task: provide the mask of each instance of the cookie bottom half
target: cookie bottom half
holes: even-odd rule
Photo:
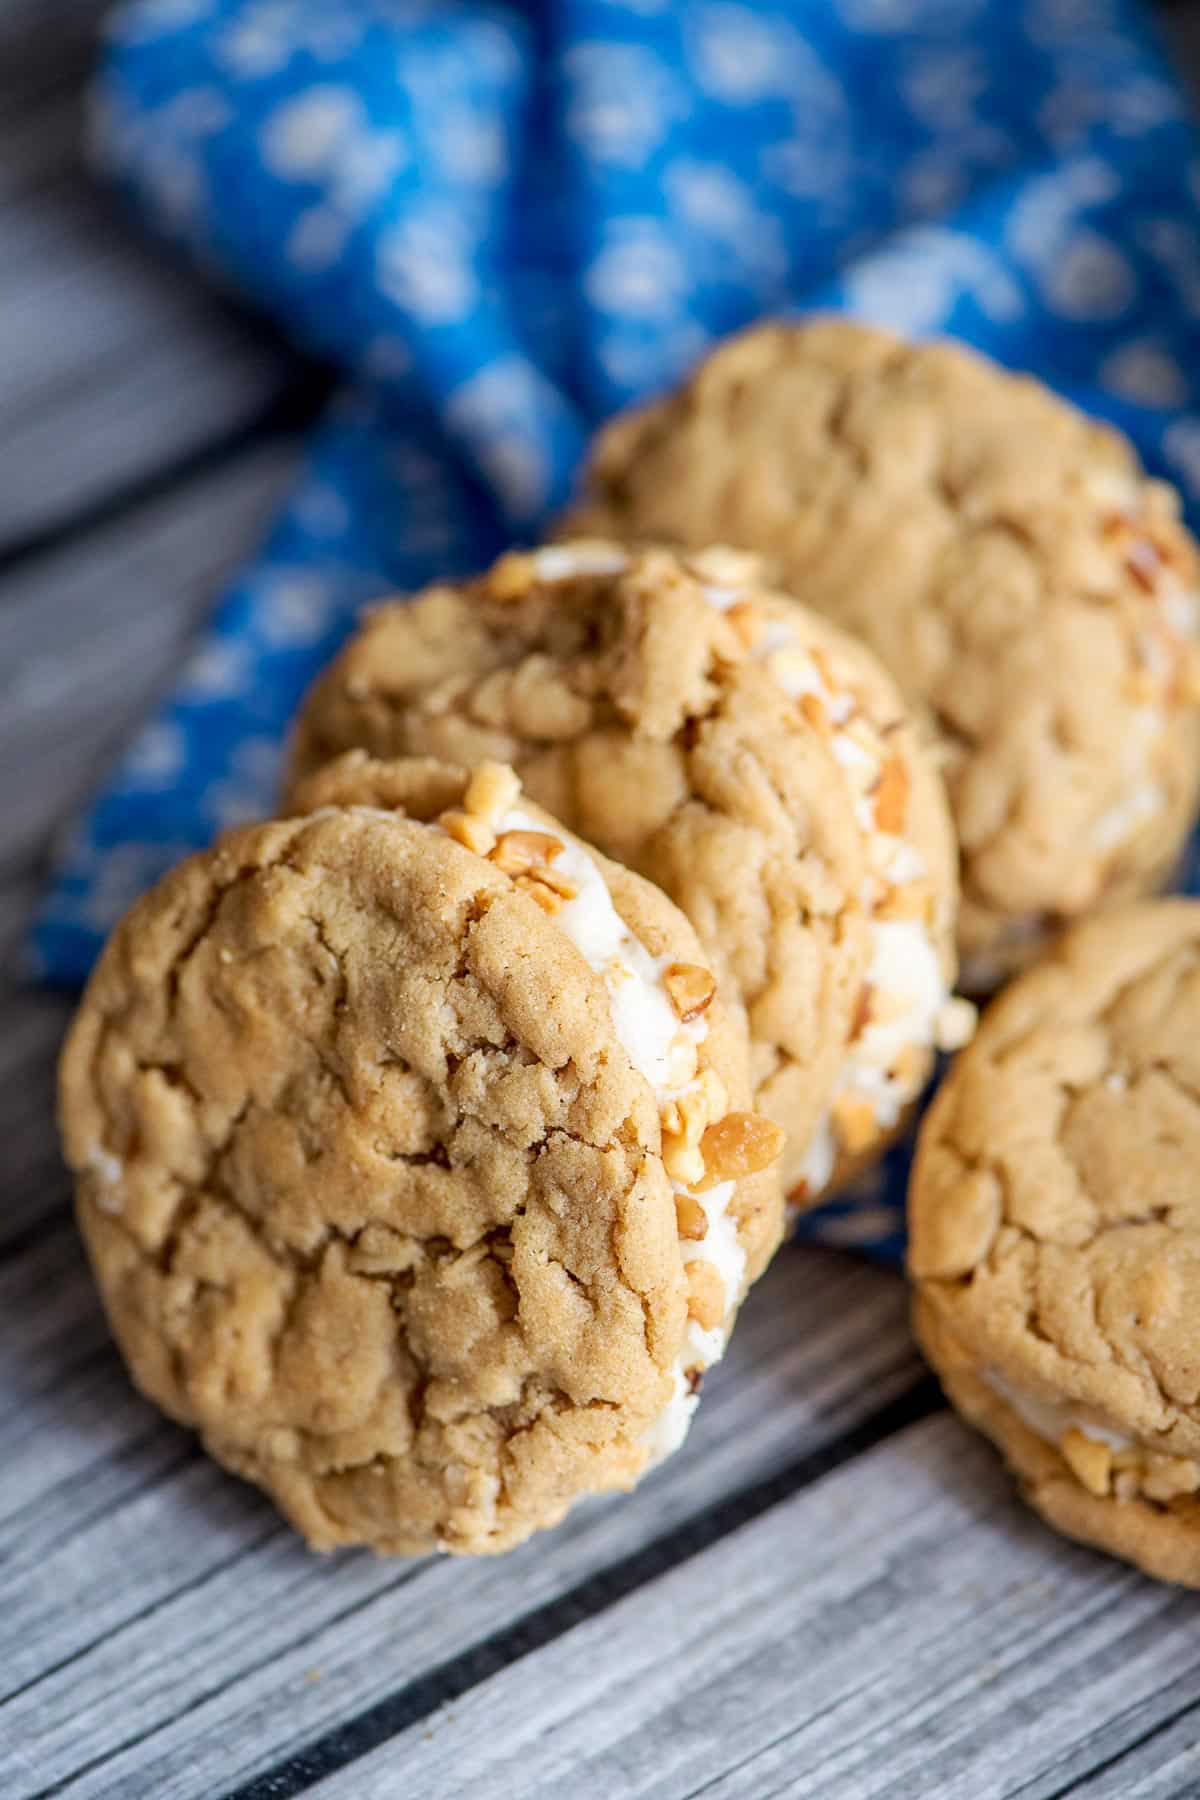
[[[1123,1559],[1156,1579],[1200,1589],[1200,1493],[1179,1493],[1157,1500],[1120,1482],[1121,1450],[1113,1456],[1113,1435],[1072,1417],[1064,1405],[1060,1420],[1053,1419],[1056,1409],[1042,1405],[1038,1430],[1021,1413],[1039,1404],[1024,1402],[996,1371],[985,1370],[948,1329],[935,1302],[926,1295],[917,1295],[912,1317],[918,1341],[956,1412],[992,1441],[1017,1479],[1023,1499],[1053,1528],[1069,1538]],[[1057,1422],[1064,1427],[1058,1439],[1046,1434]]]

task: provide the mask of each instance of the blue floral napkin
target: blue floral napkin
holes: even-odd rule
[[[373,595],[479,566],[507,542],[531,538],[569,494],[587,435],[612,410],[672,381],[717,337],[765,313],[834,307],[920,334],[950,331],[1043,378],[1132,433],[1147,461],[1200,506],[1200,162],[1182,94],[1141,11],[1127,0],[538,0],[508,6],[456,0],[128,0],[113,12],[93,97],[94,157],[153,231],[277,318],[281,329],[341,367],[346,385],[315,434],[289,501],[187,662],[173,696],[139,735],[75,834],[36,926],[35,951],[48,977],[80,980],[117,915],[171,862],[227,825],[270,808],[284,728],[304,686]],[[905,1152],[900,1149],[854,1200],[816,1215],[815,1233],[896,1257]]]

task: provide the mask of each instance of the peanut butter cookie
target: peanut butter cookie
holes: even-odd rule
[[[795,1204],[807,1204],[883,1146],[926,1079],[935,1043],[960,1038],[965,1019],[949,1002],[954,972],[955,855],[940,780],[888,676],[859,644],[761,583],[754,559],[717,549],[685,559],[662,549],[628,554],[610,543],[587,542],[504,556],[486,576],[379,609],[316,686],[300,714],[291,804],[312,804],[307,778],[337,751],[356,745],[376,758],[427,753],[463,762],[488,754],[516,764],[529,792],[602,850],[657,882],[683,909],[748,1009],[758,1105],[790,1134],[782,1178]],[[316,793],[356,797],[353,777]]]
[[[349,807],[236,831],[168,876],[119,925],[89,985],[62,1057],[61,1116],[67,1157],[78,1177],[78,1213],[113,1328],[138,1386],[176,1419],[197,1429],[214,1457],[265,1488],[315,1548],[362,1542],[385,1552],[500,1551],[559,1519],[579,1495],[627,1486],[684,1437],[705,1369],[721,1355],[740,1298],[780,1236],[779,1129],[752,1112],[743,1022],[723,1006],[691,928],[661,893],[585,848],[524,799],[509,768],[454,775],[425,764],[407,784],[412,817]]]
[[[912,703],[929,708],[940,737],[962,858],[960,941],[967,987],[986,991],[1021,964],[1064,922],[1093,908],[1150,893],[1169,876],[1194,816],[1200,772],[1196,547],[1180,523],[1174,490],[1145,478],[1129,443],[1042,388],[952,344],[917,345],[845,320],[765,324],[720,346],[676,393],[613,422],[596,441],[583,502],[563,530],[694,546],[720,540],[764,555],[770,578],[874,647]]]
[[[1042,963],[1017,980],[989,1009],[975,1038],[940,1089],[922,1130],[910,1196],[910,1267],[917,1289],[915,1316],[919,1338],[955,1407],[999,1445],[1032,1505],[1058,1530],[1124,1557],[1157,1577],[1200,1587],[1200,961],[1200,903],[1161,901],[1106,914],[1073,928]]]

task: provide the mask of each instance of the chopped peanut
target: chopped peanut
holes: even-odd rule
[[[514,876],[527,873],[531,870],[547,865],[563,852],[564,846],[561,840],[549,833],[529,830],[513,830],[501,833],[491,854],[491,859],[502,872]]]
[[[875,1139],[878,1129],[875,1111],[868,1102],[848,1094],[838,1094],[833,1101],[830,1110],[832,1121],[842,1146],[851,1154],[856,1154],[866,1149]]]
[[[925,1073],[925,1060],[921,1051],[914,1043],[910,1042],[902,1046],[895,1059],[890,1070],[891,1078],[908,1091],[913,1091],[919,1086]]]
[[[728,613],[713,613],[709,620],[709,635],[712,653],[717,660],[736,665],[745,661],[750,652],[744,637],[731,621]]]
[[[728,1106],[728,1095],[724,1084],[714,1068],[706,1067],[698,1078],[698,1084],[705,1100],[709,1121],[723,1114]]]
[[[735,550],[724,546],[711,546],[689,557],[687,565],[692,572],[705,581],[735,588],[756,585],[762,572],[760,561],[753,553]]]
[[[453,839],[477,854],[488,855],[495,843],[495,836],[489,824],[484,820],[470,813],[452,809],[441,814],[438,823],[443,831]]]
[[[577,884],[566,874],[549,866],[545,866],[531,870],[529,878],[538,882],[566,901],[576,899],[579,891]]]
[[[664,984],[676,1014],[682,1022],[688,1023],[702,1015],[710,1005],[715,994],[715,980],[709,970],[700,965],[676,962],[669,965],[664,974]]]
[[[545,912],[550,915],[555,915],[562,909],[564,902],[563,898],[544,884],[541,880],[531,875],[521,875],[516,878],[515,885],[524,892]]]
[[[513,769],[506,764],[488,761],[479,764],[471,774],[465,793],[463,804],[465,810],[489,821],[495,820],[514,805],[521,791],[521,783]]]
[[[1162,1503],[1177,1497],[1194,1493],[1200,1486],[1200,1467],[1191,1459],[1163,1457],[1152,1455],[1147,1458],[1148,1466],[1142,1476],[1141,1491],[1147,1498]]]
[[[784,1131],[772,1121],[759,1114],[748,1112],[731,1112],[718,1119],[705,1130],[701,1143],[705,1172],[705,1187],[750,1175],[768,1167],[782,1152],[786,1139]]]
[[[725,1317],[726,1303],[724,1284],[714,1264],[696,1259],[686,1265],[688,1289],[688,1315],[704,1330],[710,1330],[720,1325]]]
[[[938,1049],[948,1053],[963,1048],[973,1037],[978,1017],[977,1008],[969,1001],[959,996],[952,996],[942,1005],[935,1022],[935,1041]]]
[[[870,1022],[873,1013],[874,987],[870,982],[864,982],[860,989],[849,1033],[850,1041],[854,1041]]]
[[[1122,685],[1125,696],[1135,705],[1152,705],[1157,701],[1159,691],[1157,682],[1145,668],[1127,672]]]
[[[1106,1497],[1110,1490],[1112,1474],[1112,1455],[1108,1445],[1090,1437],[1078,1429],[1072,1428],[1063,1434],[1059,1446],[1064,1459],[1076,1477],[1089,1492],[1098,1497]]]
[[[692,1084],[668,1103],[661,1116],[664,1139],[664,1158],[672,1177],[690,1182],[703,1180],[705,1164],[698,1149],[709,1123],[723,1113],[727,1104],[727,1095],[723,1084],[714,1070],[706,1068]],[[679,1175],[671,1159],[678,1163],[681,1153],[696,1152],[695,1160],[689,1157],[687,1166],[694,1172],[688,1176]],[[668,1158],[668,1140],[671,1147],[671,1158]]]
[[[702,1241],[708,1233],[708,1219],[702,1205],[692,1194],[676,1194],[675,1202],[678,1234],[680,1238],[689,1241]]]
[[[819,646],[812,646],[811,659],[818,671],[824,685],[829,693],[836,696],[841,692],[842,686],[825,650]]]
[[[933,889],[927,881],[920,880],[889,887],[875,906],[875,913],[878,918],[899,920],[914,919],[927,919],[934,899]]]
[[[685,1187],[698,1187],[705,1177],[705,1162],[698,1145],[688,1145],[682,1137],[664,1135],[662,1149],[663,1163],[671,1179]]]
[[[890,835],[899,835],[904,829],[908,803],[910,783],[908,770],[900,758],[893,756],[884,764],[874,796],[874,813],[878,829]]]
[[[562,839],[552,833],[533,830],[517,830],[504,833],[498,841],[498,846],[505,846],[514,853],[524,855],[530,864],[551,863],[561,856],[565,848]]]
[[[513,551],[501,556],[491,569],[486,578],[488,598],[502,601],[518,599],[524,596],[537,578],[536,559],[532,554]]]
[[[1172,697],[1177,704],[1185,706],[1200,704],[1200,648],[1193,644],[1189,644],[1178,668],[1172,690]]]
[[[729,608],[726,616],[745,647],[752,651],[761,637],[765,628],[765,618],[761,606],[750,600],[742,600],[737,602]]]
[[[802,693],[799,697],[798,706],[802,715],[809,724],[823,736],[830,737],[832,728],[826,707],[818,695],[811,693]]]
[[[880,987],[873,990],[870,1007],[870,1016],[874,1022],[888,1022],[907,1015],[913,1011],[915,1003],[913,996]]]

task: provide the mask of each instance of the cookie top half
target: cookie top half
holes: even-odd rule
[[[674,394],[614,421],[597,439],[583,501],[563,530],[691,545],[722,541],[763,554],[774,580],[872,645],[913,701],[929,707],[940,733],[963,860],[960,941],[972,986],[991,987],[1062,922],[1098,904],[1152,891],[1170,867],[1193,815],[1200,771],[1200,711],[1197,707],[1197,558],[1172,489],[1145,479],[1130,445],[1029,379],[1012,376],[973,352],[947,344],[917,345],[845,320],[763,325],[720,346]]]
[[[168,876],[119,926],[93,975],[63,1055],[60,1092],[65,1151],[78,1176],[79,1215],[114,1329],[139,1385],[230,1466],[266,1487],[315,1546],[364,1541],[379,1550],[499,1550],[557,1519],[579,1494],[626,1484],[683,1437],[704,1367],[721,1353],[737,1301],[780,1234],[778,1182],[755,1171],[778,1146],[779,1133],[750,1113],[746,1045],[736,1013],[725,1012],[687,921],[645,882],[587,852],[521,798],[510,770],[487,769],[421,789],[436,822],[344,808],[236,831]]]
[[[1200,1092],[1200,904],[1165,900],[1106,914],[1077,927],[994,1003],[941,1089],[923,1126],[910,1197],[910,1266],[918,1288],[917,1322],[922,1341],[957,1404],[1000,1443],[1021,1474],[1036,1505],[1065,1530],[1131,1557],[1153,1572],[1200,1583]]]
[[[426,753],[462,762],[487,754],[515,763],[528,790],[588,840],[658,883],[687,913],[709,955],[718,958],[748,1010],[758,1104],[789,1133],[783,1180],[798,1201],[815,1200],[832,1178],[883,1141],[923,1082],[954,975],[955,858],[941,781],[890,680],[872,656],[824,621],[764,587],[755,559],[715,549],[686,559],[665,550],[626,552],[611,543],[583,542],[505,556],[483,577],[378,609],[307,698],[295,740],[296,782],[348,745],[378,757]]]

